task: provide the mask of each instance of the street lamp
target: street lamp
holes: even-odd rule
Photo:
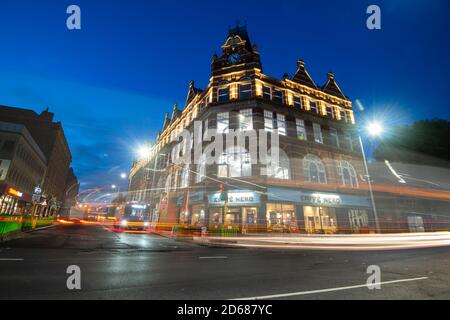
[[[384,132],[384,128],[382,126],[379,122],[372,122],[368,124],[366,130],[368,133],[370,135],[374,137],[378,137]]]
[[[123,173],[119,176],[123,179],[126,179],[127,178],[127,174]]]
[[[359,140],[366,174],[369,190],[375,220],[376,232],[380,234],[380,228],[377,210],[373,191],[372,186],[371,179],[369,171],[366,157],[364,147],[361,136],[359,133]],[[373,137],[378,137],[382,134],[384,130],[382,125],[378,122],[371,122],[366,126],[366,130],[369,135]]]

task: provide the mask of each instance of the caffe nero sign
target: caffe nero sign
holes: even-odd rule
[[[339,207],[370,207],[370,202],[368,197],[344,194],[318,192],[303,190],[299,190],[280,188],[268,188],[268,200],[281,202],[282,201],[297,203],[304,205],[318,206]]]

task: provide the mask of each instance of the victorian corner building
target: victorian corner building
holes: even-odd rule
[[[231,29],[220,54],[212,57],[210,81],[206,88],[199,90],[191,80],[186,101],[182,111],[175,105],[171,114],[167,113],[162,130],[158,136],[149,158],[135,161],[131,170],[128,200],[148,203],[152,210],[152,220],[162,227],[177,224],[196,228],[207,227],[209,231],[233,229],[243,233],[260,231],[316,233],[367,232],[374,227],[374,218],[365,177],[363,161],[351,103],[339,87],[333,74],[329,72],[326,83],[320,86],[311,78],[303,61],[298,61],[296,70],[293,76],[284,75],[280,80],[264,74],[258,49],[251,42],[245,26]],[[176,135],[184,129],[193,132],[194,121],[201,121],[203,130],[216,129],[226,133],[228,129],[241,130],[265,130],[269,135],[277,128],[279,135],[279,162],[277,166],[253,164],[248,150],[224,149],[219,163],[210,165],[203,162],[189,165],[175,165],[171,159],[172,149],[180,143]]]

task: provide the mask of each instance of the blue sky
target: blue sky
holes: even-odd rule
[[[171,110],[175,101],[182,105],[185,99],[189,82],[192,78],[202,88],[208,83],[212,55],[225,41],[229,25],[235,25],[237,19],[246,20],[251,39],[259,48],[265,73],[280,78],[286,72],[291,75],[295,72],[297,59],[304,59],[308,70],[316,82],[321,85],[325,82],[327,71],[333,71],[340,86],[351,99],[361,101],[366,110],[360,117],[384,117],[388,125],[408,123],[417,119],[437,117],[449,119],[448,95],[450,67],[449,20],[450,4],[447,0],[331,1],[178,1],[152,1],[146,0],[112,1],[2,0],[0,15],[0,104],[28,108],[40,111],[48,107],[63,124],[73,155],[73,165],[84,188],[108,186],[119,181],[119,174],[129,170],[136,146],[146,139],[154,137],[162,125],[165,112]],[[82,31],[69,31],[66,27],[66,7],[71,4],[80,5],[82,13]],[[366,8],[371,4],[380,5],[382,12],[382,31],[369,31],[366,27]]]

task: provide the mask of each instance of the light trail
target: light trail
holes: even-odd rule
[[[374,251],[391,250],[414,249],[450,246],[450,233],[446,232],[438,232],[436,233],[427,233],[376,235],[333,235],[309,236],[267,237],[263,236],[253,237],[193,237],[196,242],[213,245],[222,245],[234,247],[262,248],[281,249],[323,250],[350,251]]]

